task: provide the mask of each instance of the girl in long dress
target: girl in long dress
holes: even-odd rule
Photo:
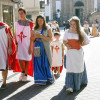
[[[73,90],[77,91],[80,90],[80,86],[83,84],[85,84],[86,85],[88,81],[87,80],[87,76],[84,60],[84,53],[82,47],[83,46],[88,44],[89,42],[89,40],[87,36],[84,32],[81,31],[80,21],[78,17],[75,16],[70,19],[70,24],[71,28],[68,30],[66,30],[63,40],[64,44],[67,48],[68,49],[67,51],[66,66],[67,71],[66,74],[66,82],[65,80],[66,87],[66,91],[69,92],[73,92]]]
[[[51,52],[50,47],[50,43],[52,40],[52,35],[51,30],[49,26],[47,26],[45,19],[42,15],[38,15],[40,16],[37,16],[35,26],[33,31],[32,32],[31,40],[30,44],[30,48],[29,53],[32,53],[33,50],[34,54],[33,62],[34,68],[34,81],[37,86],[42,85],[46,85],[47,81],[50,81],[48,82],[53,83],[53,81],[54,81],[50,70],[51,68],[52,63]],[[34,48],[33,45],[33,41],[34,43]],[[37,46],[37,50],[36,48]],[[35,53],[36,52],[38,53]]]
[[[99,34],[97,29],[98,25],[95,20],[92,25],[92,31],[91,36],[95,36],[94,37],[98,36],[98,34]]]

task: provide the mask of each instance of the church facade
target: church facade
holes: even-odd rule
[[[50,20],[58,20],[61,25],[63,21],[66,21],[73,16],[78,16],[81,20],[82,25],[84,22],[84,20],[90,21],[89,18],[90,14],[94,12],[95,11],[94,2],[96,0],[46,0],[49,1],[49,6],[51,7],[49,7],[51,11],[52,12],[50,12],[52,17],[50,17]]]
[[[0,21],[4,22],[8,24],[10,26],[14,25],[14,22],[18,20],[18,12],[19,4],[19,0],[0,0]]]

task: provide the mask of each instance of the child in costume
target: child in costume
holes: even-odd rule
[[[63,65],[64,53],[64,47],[62,42],[60,42],[59,38],[60,40],[60,33],[59,32],[55,32],[54,35],[55,40],[51,43],[52,59],[52,71],[54,68],[54,72],[58,72],[57,73],[58,78],[60,75],[60,71],[61,73]]]

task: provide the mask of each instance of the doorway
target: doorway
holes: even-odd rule
[[[75,9],[75,14],[81,21],[82,24],[83,22],[83,9],[81,8],[77,9]]]

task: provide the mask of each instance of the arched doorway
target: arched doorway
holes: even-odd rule
[[[80,1],[77,1],[74,5],[75,11],[75,15],[79,17],[82,23],[83,21],[83,13],[84,3]]]

